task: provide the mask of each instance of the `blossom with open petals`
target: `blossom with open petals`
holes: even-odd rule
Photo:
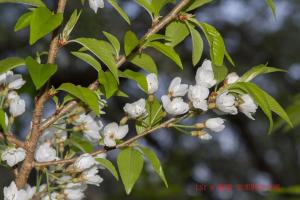
[[[116,145],[116,140],[118,140],[122,139],[127,135],[128,131],[128,125],[119,126],[117,123],[113,122],[106,125],[103,131],[104,139],[104,144],[107,146],[112,147]]]

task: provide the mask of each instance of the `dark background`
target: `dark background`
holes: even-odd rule
[[[196,185],[203,184],[219,186],[217,184],[280,184],[282,188],[300,184],[300,154],[299,127],[284,133],[280,128],[271,135],[267,134],[268,122],[260,110],[255,116],[256,120],[252,121],[243,115],[227,117],[227,127],[223,132],[213,135],[213,139],[209,141],[201,141],[195,138],[184,135],[174,130],[163,130],[144,139],[141,143],[149,146],[157,152],[162,161],[169,184],[169,188],[165,189],[159,178],[154,174],[149,165],[145,165],[142,175],[130,196],[126,196],[121,182],[116,182],[107,171],[100,171],[105,179],[100,188],[90,187],[87,195],[89,200],[112,199],[160,199],[175,200],[198,199],[234,199],[238,200],[257,199],[300,199],[298,195],[279,195],[266,192],[226,191],[217,190],[204,192],[197,191]],[[300,92],[300,4],[299,0],[275,1],[277,5],[277,15],[275,20],[264,0],[224,0],[217,1],[200,9],[195,14],[200,21],[204,21],[212,24],[222,33],[226,45],[236,64],[236,69],[240,75],[252,66],[263,63],[288,70],[284,73],[266,75],[256,78],[255,82],[272,95],[285,107],[291,103],[293,96]],[[131,29],[139,36],[143,35],[151,25],[150,19],[144,10],[131,1],[122,0],[122,6],[131,18],[132,26],[128,26],[113,9],[106,4],[106,8],[99,10],[96,16],[86,4],[81,18],[71,38],[82,37],[90,37],[103,38],[102,31],[109,31],[122,39],[125,31]],[[10,56],[34,56],[36,51],[47,51],[50,38],[40,41],[31,48],[28,43],[28,30],[24,30],[14,33],[13,28],[18,17],[27,10],[26,6],[11,4],[0,4],[0,59]],[[159,68],[160,87],[157,96],[164,94],[171,79],[176,76],[181,76],[186,83],[193,83],[196,68],[191,67],[191,42],[189,38],[175,49],[180,53],[185,68],[182,72],[167,58],[155,52],[149,52],[154,56]],[[93,69],[70,55],[69,51],[77,47],[69,46],[59,51],[58,60],[59,71],[53,79],[53,84],[57,86],[63,82],[70,82],[87,86],[98,76]],[[133,99],[115,97],[109,100],[110,108],[107,115],[103,116],[105,122],[121,119],[123,104],[145,96],[133,81],[122,81],[122,87]],[[20,138],[24,138],[31,120],[32,100],[35,92],[25,69],[19,68],[18,72],[23,73],[28,83],[21,91],[22,97],[26,99],[28,112],[19,119],[16,132]],[[12,179],[8,170],[1,168],[1,180],[2,184],[8,185]],[[82,8],[78,0],[70,0],[65,15],[69,16],[74,8]],[[46,107],[45,117],[53,111],[53,106],[50,102]],[[56,1],[46,1],[50,8],[55,9]],[[209,58],[207,44],[202,58]],[[114,161],[117,151],[109,154],[110,159]],[[186,123],[192,123],[200,120],[194,118]],[[165,13],[171,8],[166,6]],[[123,68],[132,66],[125,64]]]

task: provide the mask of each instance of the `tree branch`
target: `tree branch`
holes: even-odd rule
[[[7,140],[8,142],[16,145],[16,147],[22,147],[23,149],[24,145],[24,142],[18,139],[12,134],[11,134],[4,136],[4,133],[0,132],[0,140]]]
[[[112,150],[119,149],[130,146],[131,144],[140,139],[158,130],[163,128],[167,128],[168,126],[174,122],[178,121],[182,119],[182,117],[180,118],[172,118],[159,125],[149,130],[147,130],[123,142],[112,148],[103,148],[92,153],[90,154],[93,156],[95,156],[99,154],[107,152]],[[56,161],[45,162],[35,163],[34,164],[35,167],[44,167],[52,165],[66,164],[75,162],[77,158],[76,156],[75,158],[69,159],[60,160]]]
[[[165,26],[172,21],[177,18],[178,14],[189,2],[189,0],[181,0],[172,10],[169,14],[165,16],[162,20],[151,28],[149,30],[142,38],[146,38],[158,32]],[[76,101],[71,101],[62,108],[58,110],[41,125],[41,129],[43,130],[49,127],[54,123],[61,117],[73,109],[78,105]],[[126,61],[126,57],[124,55],[122,56],[121,56],[117,63],[117,67],[121,67]],[[89,89],[94,90],[98,89],[99,83],[98,85],[98,80],[97,80],[90,84]],[[136,53],[138,52],[140,51],[136,51]]]
[[[42,115],[44,104],[50,97],[47,86],[42,95],[36,98],[35,107],[32,119],[32,127],[29,139],[26,140],[24,147],[26,151],[26,156],[24,161],[20,169],[19,175],[15,180],[16,184],[19,189],[24,187],[26,184],[31,171],[33,168],[34,159],[34,155],[39,138],[42,132],[41,127],[40,129]],[[54,64],[58,52],[59,46],[59,27],[53,31],[53,36],[51,41],[49,50],[48,55],[48,59],[47,63]],[[57,13],[63,13],[66,5],[67,0],[59,0],[58,4]]]

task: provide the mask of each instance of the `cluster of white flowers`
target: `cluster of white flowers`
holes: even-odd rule
[[[4,187],[3,191],[4,199],[5,200],[31,200],[35,193],[36,188],[28,185],[23,189],[19,190],[18,189],[14,181],[7,187]]]
[[[2,98],[6,96],[6,104],[1,106],[5,108],[5,106],[7,105],[9,108],[9,111],[12,116],[15,117],[22,115],[25,111],[25,101],[19,96],[15,90],[17,90],[21,88],[25,83],[21,75],[15,75],[12,71],[8,71],[8,72],[1,74],[0,75],[0,86],[1,94]]]
[[[26,153],[24,149],[22,148],[17,148],[17,149],[13,147],[9,147],[2,153],[1,158],[1,160],[6,161],[7,165],[9,165],[11,167],[15,166],[17,164],[25,159]]]

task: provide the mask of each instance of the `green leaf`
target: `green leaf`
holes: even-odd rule
[[[152,57],[146,54],[142,53],[142,54],[135,55],[134,57],[129,60],[132,63],[149,72],[149,73],[153,73],[157,74],[157,68],[156,64],[152,58]]]
[[[151,17],[153,19],[152,13],[154,13],[154,9],[151,3],[147,0],[135,0],[135,2],[144,8],[148,13]]]
[[[214,76],[217,81],[217,83],[219,83],[223,81],[228,73],[228,69],[224,66],[219,66],[213,65],[213,68]]]
[[[116,0],[107,0],[109,4],[110,3],[112,6],[113,7],[114,7],[116,11],[120,14],[125,21],[130,25],[130,20],[128,16],[127,15],[123,10],[118,4]]]
[[[7,132],[7,127],[6,122],[7,118],[6,120],[6,114],[1,108],[0,110],[0,126],[5,133]]]
[[[16,57],[11,57],[1,60],[0,61],[0,74],[4,73],[5,72],[13,69],[17,67],[19,67],[25,65],[25,61],[23,59]]]
[[[54,30],[61,24],[63,20],[63,16],[60,12],[60,14],[53,14],[48,8],[44,7],[39,7],[41,8],[36,8],[33,12],[30,23],[30,45],[33,45],[35,42]]]
[[[188,28],[185,23],[183,23],[180,21],[174,21],[170,23],[166,28],[165,34],[166,36],[170,41],[171,42],[166,42],[166,45],[168,45],[172,47],[174,47],[184,40],[189,34],[190,33]]]
[[[194,10],[208,3],[212,2],[212,0],[191,0],[191,1],[183,10],[187,12]]]
[[[161,9],[167,4],[170,3],[174,3],[177,1],[173,0],[152,0],[151,4],[152,4],[154,16],[157,17],[161,16],[160,15],[160,13]]]
[[[127,194],[130,194],[132,190],[142,171],[144,162],[142,154],[137,150],[132,148],[126,148],[120,152],[117,158],[117,162],[121,178],[125,188]]]
[[[162,106],[158,100],[156,99],[155,99],[151,102],[147,101],[146,105],[146,109],[148,114],[145,119],[144,117],[142,120],[136,121],[136,128],[137,134],[141,134],[143,132],[147,129],[157,126],[161,121],[163,117],[164,112],[163,111]]]
[[[46,7],[46,5],[40,0],[0,0],[0,3],[18,3],[30,5],[38,7]]]
[[[131,31],[127,31],[124,38],[124,45],[125,55],[127,56],[139,45],[139,41],[136,35]]]
[[[106,99],[108,99],[115,94],[118,90],[118,84],[115,79],[112,73],[108,71],[107,72],[103,72],[102,70],[100,71],[99,72],[99,77],[98,79],[100,84],[103,85],[105,93]]]
[[[15,32],[27,27],[28,25],[29,27],[32,15],[32,12],[26,12],[28,13],[24,13],[21,17],[20,16],[15,26],[14,30]]]
[[[113,164],[109,160],[101,158],[96,158],[95,160],[101,165],[110,171],[117,181],[118,180],[119,180],[118,172],[117,171]]]
[[[168,184],[163,170],[161,166],[160,160],[158,158],[154,152],[150,149],[145,147],[141,147],[142,150],[144,154],[150,162],[151,163],[153,168],[157,174],[158,174],[164,183],[167,188],[168,188]]]
[[[71,52],[73,55],[84,61],[94,68],[96,70],[99,72],[101,70],[102,70],[101,64],[93,57],[90,55],[86,53],[80,52]]]
[[[257,65],[259,66],[252,67],[250,70],[243,74],[243,76],[238,80],[241,82],[248,82],[252,80],[259,75],[268,73],[279,72],[284,72],[286,71],[278,68],[270,67],[269,67],[266,65]]]
[[[68,92],[70,94],[81,100],[82,102],[86,103],[95,114],[99,115],[100,113],[98,99],[96,93],[89,89],[78,85],[78,86],[75,85],[71,83],[63,83],[57,90]]]
[[[78,14],[77,10],[74,10],[71,16],[68,21],[63,30],[62,37],[66,39],[68,39],[69,36],[73,30],[78,21],[81,14],[81,10]]]
[[[145,92],[149,91],[148,90],[148,87],[147,80],[144,74],[127,69],[127,70],[123,71],[125,72],[120,72],[123,77],[136,81]]]
[[[74,42],[76,42],[80,44],[86,48],[99,58],[103,63],[107,66],[114,76],[117,82],[118,83],[119,83],[117,66],[113,55],[112,48],[110,44],[104,41],[100,41],[92,38],[79,38],[74,40]]]
[[[103,33],[108,40],[112,45],[114,48],[116,55],[117,56],[119,56],[120,48],[120,44],[117,38],[113,35],[107,32],[103,31]]]
[[[266,115],[268,117],[270,124],[269,133],[271,133],[273,126],[272,111],[276,113],[278,115],[284,120],[292,127],[293,126],[291,121],[288,116],[284,110],[277,101],[263,90],[253,83],[247,82],[239,82],[234,84],[230,87],[230,91],[232,89],[240,89],[245,91],[251,95],[258,104],[262,110]]]
[[[79,134],[75,134],[73,133],[70,138],[66,140],[66,143],[77,148],[81,151],[85,153],[91,153],[93,150],[93,146],[90,141],[89,141],[85,139],[80,135]]]
[[[192,56],[192,61],[194,66],[196,66],[199,62],[201,58],[203,51],[203,41],[200,34],[199,33],[194,27],[189,24],[187,24],[189,28],[191,34],[192,40],[193,51]]]
[[[54,64],[39,64],[37,61],[30,57],[27,57],[25,61],[30,75],[33,82],[37,90],[41,88],[50,78],[53,74],[54,75],[57,70],[57,66]]]
[[[183,69],[183,66],[181,60],[179,56],[176,52],[172,47],[166,45],[159,42],[153,42],[149,43],[149,46],[152,47],[158,51],[159,51],[171,59],[182,69]]]
[[[204,23],[199,23],[199,24],[203,31],[207,39],[210,46],[210,52],[211,58],[214,64],[218,66],[219,66],[223,65],[223,61],[225,54],[225,47],[223,39],[219,32],[212,26],[208,24]]]
[[[276,15],[276,6],[274,2],[272,1],[274,0],[265,0],[269,7],[271,8],[273,16],[275,17]]]

